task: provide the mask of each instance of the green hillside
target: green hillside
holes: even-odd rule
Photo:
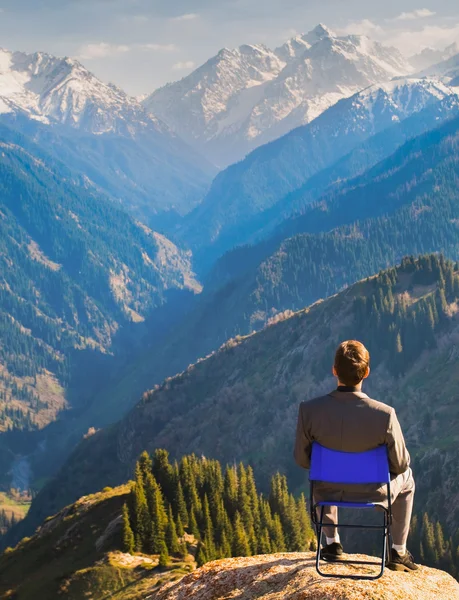
[[[443,519],[454,529],[459,521],[459,514],[448,500],[458,491],[459,483],[454,465],[458,458],[456,392],[459,355],[455,347],[458,326],[456,301],[459,296],[459,281],[454,265],[436,256],[428,256],[416,261],[406,258],[401,266],[354,285],[339,294],[290,316],[285,316],[259,333],[246,337],[232,339],[216,353],[146,394],[138,406],[118,424],[98,433],[80,444],[59,474],[38,496],[17,536],[34,527],[48,514],[81,495],[96,490],[102,481],[114,486],[129,477],[137,457],[142,451],[165,446],[175,458],[192,451],[225,461],[244,460],[252,464],[258,477],[269,477],[276,469],[285,472],[297,490],[304,489],[305,477],[293,464],[292,447],[298,402],[333,389],[331,365],[334,348],[343,338],[359,338],[366,344],[373,356],[372,374],[366,389],[371,395],[396,407],[414,457],[418,506],[429,510],[432,518]]]
[[[141,600],[167,582],[176,580],[188,572],[210,560],[263,553],[308,550],[314,547],[315,539],[303,495],[296,499],[290,494],[285,477],[278,474],[272,477],[269,497],[263,497],[257,491],[252,469],[243,465],[223,467],[218,461],[192,456],[181,457],[180,462],[170,463],[167,452],[158,449],[151,457],[144,452],[135,468],[135,480],[115,489],[109,488],[81,499],[45,521],[32,538],[24,538],[15,549],[9,548],[0,558],[0,597],[21,600],[67,598],[71,600],[113,598],[127,600]]]
[[[384,268],[397,263],[404,255],[438,251],[453,259],[459,258],[459,197],[457,192],[459,120],[452,120],[438,129],[408,141],[394,154],[357,178],[336,186],[298,217],[285,222],[274,237],[252,247],[242,247],[225,256],[206,280],[203,293],[188,303],[185,315],[175,310],[167,336],[159,335],[152,326],[143,346],[129,356],[125,365],[111,367],[89,406],[79,414],[55,428],[47,446],[48,455],[33,458],[48,465],[48,458],[68,451],[91,428],[100,428],[122,417],[135,403],[144,391],[216,349],[229,338],[250,333],[286,311],[298,310]],[[41,474],[40,463],[34,469]]]
[[[409,141],[393,155],[356,179],[345,182],[306,210],[303,215],[285,222],[276,236],[252,247],[241,247],[229,253],[219,261],[205,282],[204,290],[183,319],[179,319],[166,338],[137,356],[115,382],[99,395],[89,416],[97,422],[107,410],[117,410],[119,414],[146,390],[215,350],[229,338],[250,333],[286,311],[294,311],[337,292],[358,280],[397,263],[405,255],[439,251],[453,259],[459,259],[459,229],[458,160],[459,120],[454,120],[433,131]],[[83,430],[93,424],[85,420],[79,427]]]
[[[20,437],[20,431],[40,431],[70,408],[84,410],[95,392],[103,383],[109,370],[122,363],[132,350],[135,330],[138,339],[146,333],[142,324],[154,310],[165,305],[172,290],[196,293],[201,289],[192,274],[189,255],[179,250],[167,239],[136,222],[112,202],[73,176],[62,164],[50,158],[45,162],[19,144],[33,149],[33,143],[20,137],[17,144],[1,141],[9,135],[2,126],[0,135],[0,432],[10,432],[0,438],[0,482],[3,483],[11,456],[8,449],[18,446],[14,452],[27,452],[40,439]]]

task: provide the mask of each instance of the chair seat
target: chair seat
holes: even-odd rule
[[[364,502],[360,503],[352,502],[318,502],[316,506],[335,506],[345,508],[375,508],[379,505],[375,503]]]

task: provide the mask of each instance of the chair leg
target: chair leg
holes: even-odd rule
[[[316,563],[316,569],[319,574],[322,575],[321,571],[320,570],[320,561],[321,545],[323,526],[323,520],[324,508],[322,505],[321,510],[320,519],[317,525],[317,540]]]
[[[390,560],[391,537],[390,528],[390,515],[384,510],[384,523],[380,528],[383,534],[382,545],[382,552],[381,557],[380,570],[377,575],[344,575],[328,573],[324,573],[320,568],[320,559],[321,543],[323,527],[323,520],[324,508],[322,505],[320,519],[316,525],[318,547],[316,555],[316,570],[319,575],[323,577],[344,579],[365,580],[377,580],[383,576],[386,564],[386,558]],[[342,561],[348,563],[352,564],[352,561]],[[377,565],[380,563],[367,563]],[[362,564],[360,561],[358,564]]]

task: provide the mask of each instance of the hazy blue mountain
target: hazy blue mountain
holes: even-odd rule
[[[173,291],[195,294],[201,289],[192,272],[190,254],[180,250],[166,238],[134,220],[123,210],[83,181],[76,179],[72,171],[46,155],[30,141],[0,125],[0,467],[0,479],[4,482],[12,456],[2,453],[22,431],[40,431],[70,409],[83,410],[94,392],[104,385],[108,371],[128,356],[135,346],[135,337],[145,335],[145,321],[154,311],[163,307]],[[28,444],[24,436],[21,452],[27,451]]]
[[[67,58],[62,59],[43,53],[29,54],[0,50],[0,120],[33,138],[42,148],[82,174],[138,216],[146,220],[161,212],[168,211],[185,214],[201,200],[216,169],[169,130],[167,126],[145,110],[143,106],[114,85],[104,84],[77,61]]]
[[[455,346],[458,324],[455,303],[459,293],[458,267],[438,257],[427,256],[419,261],[405,259],[401,265],[352,286],[339,294],[292,315],[251,336],[232,339],[215,353],[145,394],[141,402],[118,424],[87,439],[77,448],[57,477],[39,495],[20,531],[30,530],[50,511],[54,511],[80,495],[96,491],[102,481],[113,486],[128,477],[140,452],[164,446],[175,458],[186,452],[233,461],[250,459],[257,473],[269,473],[278,469],[289,474],[300,489],[304,489],[305,477],[294,465],[292,449],[298,405],[301,401],[330,391],[335,384],[330,367],[336,345],[344,338],[361,338],[372,354],[372,375],[364,390],[396,407],[413,456],[413,466],[418,484],[417,506],[436,515],[443,514],[452,533],[457,526],[457,511],[449,510],[447,497],[458,487],[457,470],[452,467],[457,457],[457,410],[455,406],[457,354]],[[433,479],[442,482],[443,494],[430,492]]]
[[[436,80],[396,80],[383,86],[375,86],[338,103],[308,125],[297,129],[280,139],[256,150],[243,161],[230,167],[218,175],[203,202],[186,218],[178,234],[195,250],[198,266],[205,270],[214,259],[235,246],[248,243],[265,236],[281,222],[321,195],[330,185],[358,174],[390,154],[411,136],[417,135],[455,114],[458,103],[457,94],[451,89]],[[412,116],[412,120],[403,125]]]
[[[209,288],[196,299],[194,308],[170,330],[168,336],[147,349],[120,373],[120,378],[104,389],[86,413],[73,423],[73,428],[82,432],[92,423],[101,422],[111,406],[119,412],[132,406],[134,398],[169,376],[182,371],[191,363],[219,348],[229,338],[235,338],[219,356],[232,353],[232,347],[251,332],[289,317],[292,311],[338,293],[343,305],[353,292],[346,291],[349,285],[401,260],[404,255],[440,251],[455,259],[459,259],[459,198],[457,182],[459,178],[459,118],[408,142],[390,157],[309,208],[305,215],[304,232],[274,243],[268,253],[266,241],[261,253],[259,247],[240,248],[227,257],[227,269],[233,276],[216,289]],[[80,495],[97,488],[101,475],[89,467],[88,452],[111,458],[101,468],[117,477],[130,460],[124,449],[137,447],[135,427],[131,429],[131,438],[123,437],[123,444],[109,427],[93,441],[79,447],[53,483],[39,497],[31,517],[41,521],[49,503],[56,509]],[[154,409],[155,428],[146,425],[149,432],[167,430],[167,436],[158,438],[162,444],[177,439],[168,427],[171,415],[165,405]],[[188,422],[189,434],[186,451],[199,447],[200,434]],[[220,380],[218,368],[212,377],[210,369],[204,378],[198,378],[203,387],[195,392],[198,398],[213,379]],[[136,420],[143,410],[141,404],[119,427]],[[268,366],[258,368],[258,375],[263,381]],[[331,308],[325,321],[335,320],[336,315]],[[219,430],[219,417],[215,412],[212,423]],[[182,397],[178,388],[172,383],[177,401]],[[316,316],[318,308],[306,312]],[[269,369],[276,371],[277,367],[274,361]],[[330,342],[323,337],[323,346]],[[237,379],[239,370],[232,372]],[[245,369],[242,362],[237,369]]]

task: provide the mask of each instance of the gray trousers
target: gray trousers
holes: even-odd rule
[[[409,468],[404,473],[394,478],[391,482],[391,490],[392,512],[393,519],[391,529],[393,545],[406,545],[409,532],[414,498],[415,484],[411,468]],[[338,508],[334,506],[324,508],[324,516],[323,523],[338,523]],[[337,528],[328,526],[323,528],[326,536],[330,538],[334,537]],[[318,509],[318,518],[320,518],[320,509]],[[371,502],[371,497],[366,500]]]

